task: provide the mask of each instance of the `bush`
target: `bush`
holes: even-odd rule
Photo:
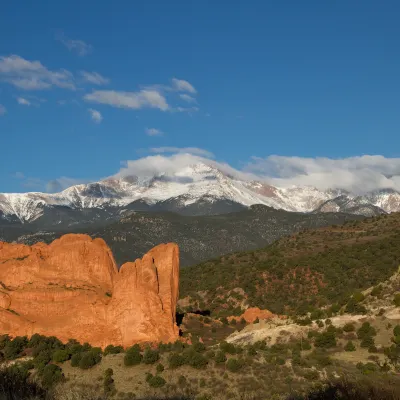
[[[222,341],[219,345],[219,346],[221,350],[222,351],[229,354],[236,354],[236,350],[235,346],[231,343],[225,342],[227,341]]]
[[[126,351],[124,358],[124,365],[127,366],[131,366],[140,364],[143,358],[138,347],[133,346]]]
[[[305,379],[314,381],[319,379],[319,374],[317,370],[312,369],[310,370],[305,371],[303,375]]]
[[[244,364],[243,360],[239,359],[231,358],[226,362],[226,368],[231,372],[237,372],[242,368]]]
[[[356,349],[356,348],[352,341],[349,341],[344,348],[345,351],[350,352],[355,351]]]
[[[185,364],[185,358],[181,355],[177,353],[171,353],[168,358],[169,367],[172,368],[177,368]]]
[[[24,349],[28,343],[27,337],[15,337],[14,339],[6,343],[4,348],[3,350],[3,354],[5,359],[9,360],[17,358]]]
[[[343,331],[347,333],[355,331],[355,327],[353,323],[346,323],[343,327]]]
[[[105,348],[104,352],[104,356],[105,356],[109,354],[117,354],[122,353],[124,349],[123,348],[122,346],[117,346],[109,345]]]
[[[223,351],[219,351],[215,354],[215,358],[214,359],[217,364],[225,363],[225,362],[227,359],[225,353]]]
[[[394,297],[393,303],[396,307],[400,307],[400,293],[397,293]]]
[[[316,346],[314,347],[327,348],[335,347],[337,343],[336,342],[335,332],[331,330],[327,330],[327,331],[321,333],[317,336],[316,336],[314,344]]]
[[[64,376],[60,367],[54,364],[47,364],[43,369],[40,374],[41,378],[41,382],[42,384],[45,388],[49,388],[53,386],[55,384],[63,380]]]
[[[55,362],[61,363],[68,360],[70,357],[69,352],[66,350],[56,350],[52,355],[52,360]]]
[[[161,376],[157,375],[156,376],[152,376],[148,379],[148,383],[150,387],[157,388],[163,387],[166,383],[166,382]]]
[[[208,363],[208,360],[202,354],[197,352],[192,349],[187,349],[189,350],[184,351],[183,356],[185,364],[192,366],[194,368],[201,368],[205,367]]]
[[[364,338],[368,336],[374,336],[376,335],[376,331],[375,328],[372,327],[369,322],[364,322],[361,327],[357,330],[357,334],[358,338],[362,340]]]
[[[374,338],[371,336],[366,336],[361,340],[360,347],[365,348],[370,348],[371,346],[375,346]]]
[[[71,360],[71,366],[74,367],[78,367],[82,357],[82,353],[76,353],[72,355]]]
[[[144,353],[143,358],[143,362],[146,364],[153,364],[159,360],[159,353],[157,350],[153,350],[149,348],[147,348]]]
[[[158,365],[157,363],[156,369],[157,373],[161,373],[163,372],[165,368],[164,368],[163,364],[159,363]]]
[[[50,350],[45,350],[41,352],[33,359],[33,362],[35,366],[38,370],[41,370],[50,362],[52,358]]]
[[[400,336],[400,325],[396,325],[393,330],[393,334],[396,338],[396,336]]]
[[[195,342],[192,347],[193,347],[193,349],[197,352],[204,352],[206,349],[205,345],[203,344],[205,343],[202,343],[198,341],[199,342]]]
[[[79,367],[82,369],[88,369],[92,367],[101,361],[101,352],[95,349],[92,349],[92,350],[84,352],[79,362]]]
[[[111,368],[107,368],[104,373],[104,379],[103,383],[104,393],[107,394],[108,394],[114,391],[115,390],[114,379],[112,378],[113,374],[113,370]]]

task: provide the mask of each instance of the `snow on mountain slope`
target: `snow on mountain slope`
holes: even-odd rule
[[[153,174],[138,177],[133,175],[109,178],[98,182],[73,186],[59,193],[52,194],[40,193],[8,194],[0,194],[0,210],[6,215],[15,215],[23,222],[32,222],[42,215],[46,206],[67,206],[73,209],[102,208],[109,207],[123,207],[139,199],[149,204],[155,204],[176,198],[183,202],[182,207],[188,206],[199,201],[210,201],[225,200],[235,202],[247,206],[255,204],[263,204],[277,209],[281,208],[290,211],[309,212],[318,208],[321,204],[344,194],[351,198],[356,197],[340,190],[332,190],[324,191],[311,187],[278,188],[259,181],[247,181],[229,175],[214,167],[203,162],[199,162],[181,168],[173,172]],[[393,191],[378,191],[363,197],[365,202],[379,207],[389,212],[400,210],[400,194]]]

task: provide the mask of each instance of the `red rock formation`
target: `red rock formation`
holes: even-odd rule
[[[276,316],[276,315],[271,312],[268,310],[263,310],[256,307],[252,307],[254,308],[248,308],[241,316],[237,317],[228,317],[229,322],[233,319],[237,319],[235,320],[239,321],[243,318],[246,322],[251,323],[253,323],[257,318],[260,320],[264,320],[271,319]]]
[[[0,333],[7,333],[11,335],[31,335],[36,332],[45,335],[53,335],[65,341],[71,338],[97,346],[104,346],[111,344],[127,346],[142,342],[175,341],[178,337],[175,315],[179,280],[179,250],[176,244],[162,244],[154,248],[141,259],[124,264],[118,272],[111,250],[102,239],[92,239],[86,235],[68,234],[48,245],[41,243],[30,246],[0,242]]]

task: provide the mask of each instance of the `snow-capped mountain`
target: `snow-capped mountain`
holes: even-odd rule
[[[354,196],[342,190],[330,190],[324,191],[311,187],[278,188],[263,182],[244,180],[225,173],[211,165],[200,162],[182,168],[172,173],[164,173],[138,177],[134,175],[110,178],[94,183],[75,185],[59,193],[49,194],[44,193],[0,194],[0,219],[11,219],[16,217],[22,222],[33,222],[51,210],[59,209],[78,210],[99,209],[104,211],[118,208],[120,210],[137,208],[142,209],[171,210],[181,212],[188,210],[201,215],[201,208],[205,207],[207,213],[221,213],[256,204],[262,204],[275,208],[289,211],[310,212],[317,209],[321,212],[334,211],[342,211],[340,204],[347,202],[352,204],[346,208],[356,213],[360,212],[357,207],[361,205],[369,210],[372,206],[376,212],[387,212],[400,211],[400,193],[389,190],[374,192],[361,197]],[[339,202],[328,203],[340,196]]]

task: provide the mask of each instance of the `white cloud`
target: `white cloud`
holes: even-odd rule
[[[173,111],[182,112],[186,112],[190,114],[191,113],[199,111],[199,108],[197,107],[177,107],[173,109]]]
[[[0,105],[0,116],[5,114],[7,112],[5,107],[1,104]]]
[[[338,159],[333,159],[321,157],[314,158],[290,157],[273,155],[265,158],[254,157],[245,167],[245,171],[251,172],[277,186],[311,186],[321,189],[335,188],[348,190],[353,193],[363,193],[378,189],[388,188],[400,190],[400,158],[388,158],[378,155],[368,155]]]
[[[200,156],[208,158],[213,158],[214,154],[211,152],[207,150],[195,147],[181,147],[183,148],[178,147],[166,146],[167,147],[162,147],[150,148],[150,152],[155,153],[180,153],[178,154],[185,153]]]
[[[17,55],[13,55],[6,57],[0,57],[0,80],[7,82],[21,89],[28,90],[39,90],[48,89],[52,87],[56,87],[74,90],[75,86],[74,79],[72,73],[64,69],[53,71],[49,70],[38,61],[29,61]]]
[[[100,74],[96,72],[79,71],[83,79],[87,82],[96,85],[105,85],[109,83],[110,81],[109,79],[104,77]]]
[[[187,81],[186,80],[182,80],[175,78],[173,78],[172,81],[172,89],[177,91],[193,93],[193,94],[197,93],[196,89]]]
[[[183,100],[189,103],[195,103],[197,102],[195,98],[187,94],[180,94],[179,97]]]
[[[127,92],[108,90],[104,90],[94,91],[90,94],[85,95],[84,98],[86,101],[109,105],[114,107],[135,109],[148,108],[156,108],[166,112],[169,108],[169,106],[165,97],[159,92],[155,90],[147,90],[143,89],[138,92]]]
[[[84,56],[92,52],[93,48],[90,44],[87,43],[82,40],[75,39],[70,39],[66,37],[62,32],[57,38],[60,42],[64,44],[68,49],[68,50],[72,51],[76,53],[80,56]]]
[[[31,102],[29,100],[22,97],[18,97],[17,100],[18,104],[23,105],[30,106],[31,104]]]
[[[264,158],[254,157],[239,170],[225,163],[210,159],[214,155],[206,150],[197,148],[160,147],[148,149],[150,152],[159,154],[135,160],[126,161],[117,175],[124,176],[128,175],[147,176],[158,173],[172,174],[181,170],[186,166],[200,162],[205,163],[219,169],[223,172],[239,179],[251,181],[256,180],[279,187],[308,186],[322,190],[333,189],[343,189],[357,195],[380,189],[392,189],[400,191],[400,158],[388,158],[378,155],[371,156],[369,155],[339,159],[334,159],[319,157],[315,158],[289,157],[275,155]],[[172,153],[167,156],[163,153]]]
[[[88,110],[91,116],[91,119],[96,123],[101,123],[103,119],[102,114],[98,111],[94,109],[90,108]]]
[[[146,128],[146,134],[149,136],[162,136],[163,134],[164,133],[160,130],[155,128]]]

